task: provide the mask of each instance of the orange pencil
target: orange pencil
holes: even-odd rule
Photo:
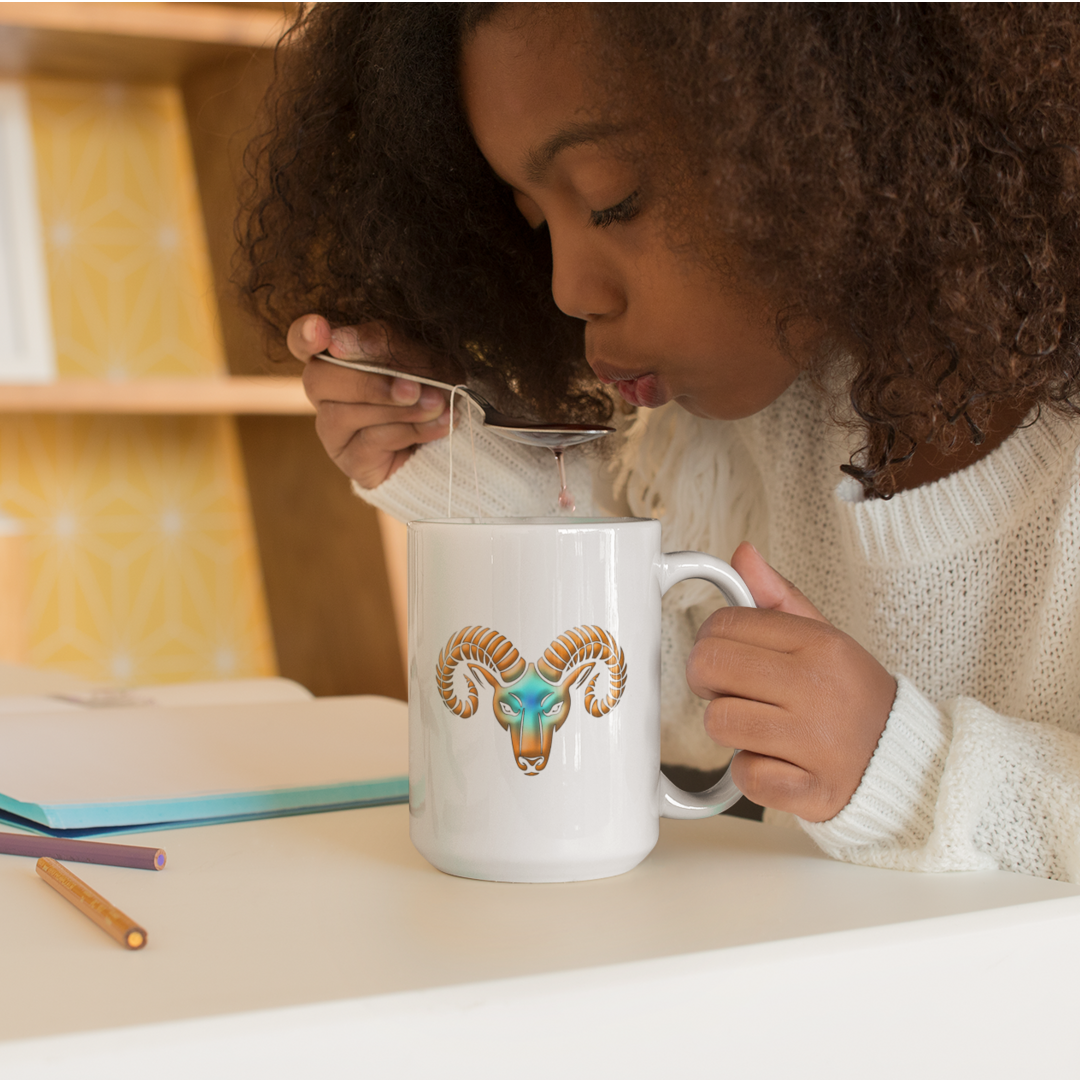
[[[41,857],[36,864],[37,873],[62,896],[116,940],[130,949],[140,949],[146,944],[147,932],[141,927],[54,859]]]

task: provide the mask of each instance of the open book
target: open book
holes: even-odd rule
[[[371,696],[316,699],[288,680],[252,680],[256,687],[229,683],[130,691],[129,704],[118,704],[99,693],[93,702],[79,702],[77,693],[67,698],[0,698],[0,824],[66,837],[177,827],[408,800],[407,706],[401,701]]]

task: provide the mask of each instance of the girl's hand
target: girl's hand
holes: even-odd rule
[[[886,724],[896,692],[895,679],[853,639],[830,625],[800,591],[774,571],[750,544],[743,543],[730,560],[759,605],[757,609],[730,607],[715,611],[701,627],[686,667],[690,689],[710,701],[705,714],[706,732],[720,744],[742,749],[732,764],[732,776],[741,791],[754,802],[820,823],[842,810],[856,790]]]
[[[326,349],[342,359],[362,359],[385,364],[392,363],[388,328],[378,323],[334,329],[320,315],[306,315],[296,320],[288,330],[287,343],[292,354],[306,364],[303,376],[304,390],[316,409],[316,432],[329,456],[345,474],[367,489],[376,488],[405,463],[419,445],[445,436],[449,426],[449,409],[445,392],[407,379],[353,371],[311,358]],[[399,359],[426,360],[423,348],[402,340],[395,340],[392,354]]]

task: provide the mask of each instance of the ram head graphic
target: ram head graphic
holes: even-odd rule
[[[492,687],[494,716],[502,727],[509,730],[516,764],[527,775],[537,775],[549,761],[554,732],[565,722],[570,710],[572,688],[584,686],[583,705],[594,718],[606,715],[619,701],[626,685],[626,664],[622,651],[608,632],[597,626],[580,626],[561,634],[546,648],[541,659],[528,665],[508,638],[486,627],[472,626],[453,633],[438,658],[436,677],[439,694],[448,709],[463,719],[474,715],[479,701],[476,683],[466,675],[467,700],[460,700],[453,691],[454,673],[461,663]],[[598,700],[595,691],[597,680],[604,669],[608,674],[607,696]]]

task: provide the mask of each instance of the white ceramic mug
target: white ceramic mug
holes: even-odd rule
[[[705,817],[721,812],[741,797],[728,772],[707,793],[683,793],[660,773],[660,596],[678,581],[697,577],[714,583],[732,605],[755,606],[746,584],[725,562],[697,552],[660,553],[660,523],[643,519],[560,518],[423,521],[409,523],[409,728],[410,835],[419,852],[438,869],[467,878],[527,882],[583,880],[625,873],[644,859],[658,841],[659,817]]]

